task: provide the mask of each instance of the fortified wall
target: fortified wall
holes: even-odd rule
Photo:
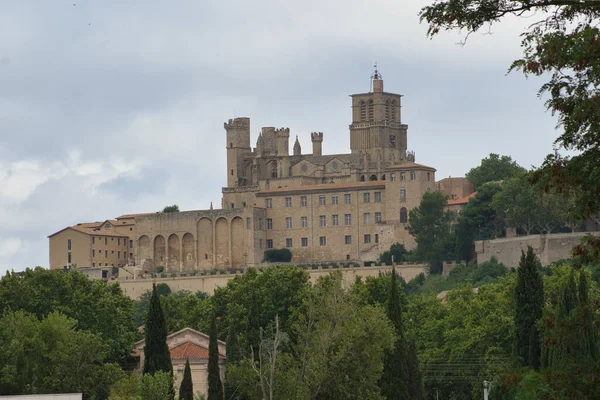
[[[155,277],[128,279],[124,277],[117,279],[124,294],[135,300],[148,290],[152,290],[152,285],[163,283],[167,284],[173,292],[184,290],[192,292],[201,291],[213,296],[215,288],[226,286],[227,282],[242,273],[222,273],[226,271],[219,271],[219,274],[209,275],[183,276],[158,278]],[[342,274],[344,287],[349,287],[354,283],[357,277],[365,278],[370,276],[377,277],[381,273],[385,274],[391,272],[392,266],[372,266],[370,267],[328,268],[320,267],[308,270],[310,282],[315,283],[320,278],[328,275],[335,270],[340,270]],[[396,272],[408,282],[421,273],[426,273],[427,269],[425,264],[404,264],[396,266]]]
[[[521,251],[527,251],[527,247],[531,246],[534,252],[544,266],[548,265],[559,260],[571,258],[571,251],[573,246],[580,244],[581,238],[590,234],[598,236],[600,232],[578,232],[574,233],[565,233],[542,235],[534,235],[478,241],[475,242],[475,249],[477,256],[477,263],[480,264],[489,260],[494,257],[508,268],[517,268],[521,255]]]

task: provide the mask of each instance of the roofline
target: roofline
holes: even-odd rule
[[[187,327],[175,332],[168,335],[167,334],[167,339],[168,339],[182,332],[187,331],[192,331],[192,332],[210,339],[210,336],[196,330],[192,328]],[[140,344],[145,341],[145,338],[134,343],[134,346]],[[220,340],[216,341],[221,344],[226,345],[226,343]]]
[[[299,192],[310,194],[319,193],[327,193],[345,191],[343,192],[354,191],[358,191],[370,189],[385,189],[386,187],[385,183],[379,183],[382,181],[378,181],[378,183],[367,184],[359,186],[346,186],[334,187],[322,188],[306,189],[301,187],[295,188],[291,188],[287,190],[275,191],[265,191],[257,193],[255,197],[260,197],[277,196],[291,194],[296,194]]]

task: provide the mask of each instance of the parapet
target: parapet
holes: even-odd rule
[[[250,127],[250,118],[246,117],[239,117],[234,119],[230,119],[228,120],[229,121],[224,123],[224,127],[226,130],[231,129],[249,129]]]
[[[290,129],[288,128],[282,128],[284,127],[275,130],[275,132],[277,137],[289,137]]]
[[[314,142],[322,142],[323,140],[323,132],[312,132],[311,135],[311,140]]]

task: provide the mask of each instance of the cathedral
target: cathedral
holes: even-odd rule
[[[371,78],[370,92],[351,95],[352,113],[349,128],[350,154],[322,154],[323,132],[311,132],[312,149],[310,153],[303,153],[297,135],[290,155],[290,128],[262,127],[254,148],[250,141],[250,119],[242,117],[228,120],[224,125],[227,157],[227,186],[222,189],[222,203],[220,209],[128,215],[100,223],[86,223],[67,228],[50,236],[50,268],[60,268],[77,262],[78,266],[98,267],[136,265],[150,272],[161,266],[169,272],[257,265],[263,261],[265,250],[288,248],[292,254],[292,262],[299,264],[353,261],[357,262],[372,261],[397,241],[410,249],[415,243],[406,227],[410,210],[418,205],[424,193],[443,189],[449,197],[456,198],[467,196],[464,184],[454,184],[456,190],[441,182],[435,183],[435,168],[415,163],[415,154],[408,150],[407,135],[408,127],[401,119],[401,95],[385,91],[382,75],[376,69]],[[121,246],[121,237],[129,243],[121,258],[112,258],[110,264],[105,260],[111,230]],[[84,247],[75,257],[69,235],[87,234],[87,238],[80,241]],[[66,256],[67,240],[70,253]]]

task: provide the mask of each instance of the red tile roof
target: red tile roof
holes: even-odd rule
[[[134,218],[140,216],[144,216],[156,214],[160,213],[162,212],[153,212],[149,213],[144,213],[130,214],[126,214],[116,217],[117,220],[123,219],[127,219]]]
[[[477,193],[478,192],[473,192],[467,196],[459,199],[451,200],[447,201],[447,205],[457,205],[468,204],[468,203],[472,197],[473,198]]]
[[[208,349],[205,348],[190,342],[187,342],[175,347],[170,349],[171,359],[174,360],[197,359],[208,359],[209,355]],[[224,359],[225,357],[219,354],[219,358]]]

